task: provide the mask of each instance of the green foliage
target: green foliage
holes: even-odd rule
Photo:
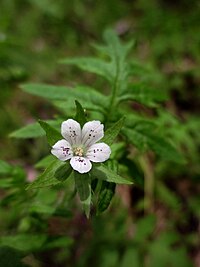
[[[68,1],[32,0],[11,1],[1,0],[0,5],[1,14],[0,23],[0,84],[2,89],[0,93],[1,149],[0,173],[0,266],[6,267],[35,266],[65,266],[128,267],[133,265],[137,267],[172,266],[192,267],[198,261],[199,247],[198,232],[199,210],[199,128],[199,89],[198,66],[200,62],[199,51],[199,8],[198,1],[149,1],[137,0],[131,3],[127,1]],[[83,126],[86,121],[99,120],[104,124],[105,135],[102,141],[111,146],[112,153],[110,159],[104,164],[93,164],[92,171],[87,175],[73,172],[69,162],[60,162],[49,154],[49,148],[43,138],[38,138],[46,135],[51,147],[60,137],[60,124],[69,118],[75,118]],[[91,217],[87,220],[79,209],[80,201],[86,214]],[[100,36],[103,31],[103,43],[99,44]],[[42,121],[28,124],[42,117]],[[76,191],[81,200],[76,202]],[[61,64],[55,68],[58,57]],[[110,24],[114,28],[104,31]],[[14,139],[7,138],[9,132]],[[25,186],[35,190],[24,190]],[[21,125],[26,125],[17,131]]]
[[[27,186],[27,189],[32,189],[55,185],[60,183],[60,181],[64,180],[68,177],[70,173],[69,169],[71,168],[69,164],[58,160],[54,160],[46,169],[41,175],[39,175],[37,179],[32,183]],[[63,169],[64,167],[64,171]]]
[[[96,166],[91,170],[91,174],[93,178],[101,179],[102,180],[106,180],[104,181],[120,184],[133,184],[133,182],[127,179],[123,178],[120,176],[103,164],[100,164],[102,165]]]
[[[49,145],[53,146],[58,140],[62,139],[62,135],[54,128],[47,123],[47,122],[40,120],[38,121],[40,125],[46,133],[46,135]]]
[[[87,217],[88,219],[90,215],[91,195],[91,179],[89,174],[87,173],[81,174],[75,171],[74,172],[74,176],[76,189],[80,198],[80,200],[83,206],[83,208]]]

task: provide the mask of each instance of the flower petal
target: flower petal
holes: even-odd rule
[[[61,126],[61,133],[64,138],[72,145],[77,144],[78,146],[81,142],[81,128],[80,124],[76,121],[72,119],[68,119],[68,120],[63,122]]]
[[[76,156],[71,158],[70,163],[73,169],[79,172],[80,173],[86,173],[90,171],[92,167],[92,165],[90,161],[89,160],[89,159],[82,157],[81,157]]]
[[[88,147],[100,140],[104,135],[104,128],[103,123],[102,125],[100,121],[92,121],[85,123],[82,130],[82,144],[83,144],[87,147]]]
[[[86,155],[88,159],[94,162],[103,162],[107,160],[110,157],[111,151],[110,147],[107,144],[103,143],[96,143],[98,144],[94,144],[91,146],[89,148]]]
[[[51,150],[51,153],[55,156],[62,161],[65,161],[69,159],[73,156],[73,151],[72,151],[70,143],[63,139],[55,143]]]

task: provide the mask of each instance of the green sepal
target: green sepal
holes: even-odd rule
[[[80,198],[81,204],[82,202],[83,209],[85,213],[87,218],[89,218],[90,214],[91,198],[91,179],[89,173],[85,173],[81,174],[79,172],[75,171],[74,172],[74,176],[76,189]]]

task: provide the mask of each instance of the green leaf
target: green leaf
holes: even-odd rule
[[[69,58],[58,61],[63,64],[74,65],[85,71],[86,71],[97,74],[104,77],[105,78],[109,81],[111,80],[110,71],[110,64],[102,60],[97,58],[84,57],[81,57],[77,58]]]
[[[60,183],[60,181],[58,179],[59,176],[60,178],[62,177],[58,175],[59,173],[59,168],[65,165],[66,163],[59,160],[56,160],[50,164],[44,172],[40,175],[38,177],[34,182],[28,185],[26,189],[33,189],[45,187],[55,185]]]
[[[103,138],[101,141],[106,143],[106,144],[110,145],[112,144],[119,133],[121,129],[122,128],[124,123],[125,117],[123,117],[115,123],[109,128],[106,130]]]
[[[167,96],[166,92],[162,90],[158,90],[151,88],[148,86],[144,84],[140,83],[141,84],[135,84],[129,85],[128,89],[127,87],[127,92],[120,96],[119,96],[118,100],[119,102],[123,101],[132,100],[140,103],[150,107],[154,107],[156,106],[158,102],[162,102],[167,100],[168,97]]]
[[[47,249],[58,248],[62,248],[66,249],[67,248],[73,244],[73,239],[69,237],[64,236],[62,237],[55,237],[48,239],[45,245],[46,250]]]
[[[8,163],[2,160],[0,160],[0,175],[6,175],[11,173],[13,168],[12,167],[12,166],[8,164]]]
[[[76,189],[80,198],[80,200],[83,206],[83,208],[87,217],[88,219],[90,214],[91,196],[91,181],[90,177],[88,173],[81,174],[75,171],[74,172],[74,177],[75,181]]]
[[[76,106],[76,113],[75,120],[79,122],[81,126],[81,127],[87,122],[85,113],[83,108],[80,103],[76,100],[75,102]]]
[[[86,86],[76,86],[75,88],[71,88],[62,86],[58,86],[43,84],[25,84],[21,85],[22,90],[28,93],[45,98],[49,100],[66,100],[70,99],[73,100],[80,99],[83,101],[87,101],[97,105],[98,106],[102,106],[106,107],[108,103],[108,101],[107,97],[93,89],[93,88]]]
[[[7,246],[23,251],[27,251],[32,252],[41,249],[45,242],[47,238],[47,236],[42,234],[40,235],[34,234],[17,234],[19,235],[9,236],[4,236],[0,237],[0,245],[3,246]]]
[[[184,159],[183,158],[171,144],[161,137],[160,136],[156,136],[150,124],[146,124],[147,127],[145,129],[145,125],[139,125],[133,129],[131,129],[131,130],[127,128],[123,131],[126,136],[131,143],[136,146],[139,150],[143,151],[147,151],[148,149],[152,150],[158,155],[162,157],[163,159],[173,161],[179,163],[184,163]]]
[[[38,121],[40,125],[46,133],[46,135],[48,142],[50,146],[54,145],[57,141],[63,139],[63,138],[60,132],[59,132],[54,128],[46,122],[41,120]]]
[[[66,161],[65,164],[59,167],[58,168],[55,172],[55,178],[62,182],[66,180],[70,175],[72,171],[72,168],[69,161]]]
[[[104,181],[120,184],[133,184],[133,182],[121,177],[113,171],[109,169],[109,168],[102,164],[98,166],[97,165],[93,167],[91,171],[91,175],[93,179],[97,179],[106,180]]]
[[[37,122],[25,126],[13,132],[9,135],[10,137],[19,138],[33,138],[40,137],[45,135],[45,131],[43,130],[38,122]],[[60,125],[61,121],[56,120],[47,120],[46,123],[47,123],[53,127],[57,127],[56,128],[60,127]]]
[[[122,267],[130,267],[130,263],[134,263],[134,265],[138,267],[142,267],[143,265],[140,258],[139,249],[136,247],[128,247],[123,256],[121,265],[119,266]]]
[[[97,209],[97,215],[103,212],[108,208],[113,197],[115,193],[116,184],[115,183],[111,183],[106,181],[103,181],[101,185],[101,188],[98,196]],[[117,161],[113,160],[109,160],[107,163],[107,167],[111,170],[115,171],[117,174],[118,170],[118,166]]]
[[[115,193],[116,184],[115,183],[111,183],[104,181],[103,181],[99,195],[98,199],[97,208],[97,215],[103,212],[108,208],[113,197]]]
[[[45,157],[35,164],[35,168],[41,169],[39,168],[43,169],[48,167],[48,165],[54,161],[55,161],[55,157],[53,155],[49,155]]]

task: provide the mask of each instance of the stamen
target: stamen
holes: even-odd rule
[[[74,150],[74,154],[77,156],[82,157],[84,153],[84,151],[82,147],[76,147]]]

